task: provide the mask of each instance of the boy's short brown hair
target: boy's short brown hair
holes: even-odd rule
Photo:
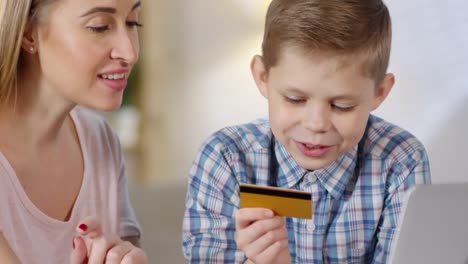
[[[364,74],[379,83],[384,77],[388,67],[391,45],[391,21],[388,9],[382,0],[273,0],[270,5],[266,17],[265,30],[262,48],[263,60],[267,71],[277,64],[282,48],[289,46],[297,47],[306,52],[319,51],[329,52],[347,57],[351,55],[364,54],[367,59],[364,66]]]

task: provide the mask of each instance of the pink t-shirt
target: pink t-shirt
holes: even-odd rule
[[[101,222],[105,233],[117,234],[121,237],[134,236],[140,236],[140,229],[129,201],[127,186],[127,181],[123,157],[117,136],[103,118],[81,107],[77,107],[70,113],[75,124],[80,142],[84,161],[84,174],[81,188],[71,213],[70,219],[66,222],[61,221],[48,217],[31,202],[24,191],[14,171],[5,156],[0,152],[0,230],[11,247],[22,263],[68,263],[70,253],[72,249],[72,239],[76,235],[75,228],[78,222],[87,216],[96,216]],[[50,188],[62,188],[59,186],[50,186]]]

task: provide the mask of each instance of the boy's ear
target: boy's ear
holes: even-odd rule
[[[27,23],[21,42],[21,47],[26,51],[31,53],[35,53],[37,50],[36,32],[32,24],[31,23]]]
[[[377,109],[385,99],[390,92],[395,82],[395,77],[393,74],[389,73],[390,74],[386,74],[384,78],[381,82],[376,89],[372,109],[373,110]]]
[[[251,72],[257,87],[262,95],[266,98],[268,98],[267,79],[267,75],[265,66],[263,60],[262,56],[258,55],[255,55],[252,60],[251,63]]]

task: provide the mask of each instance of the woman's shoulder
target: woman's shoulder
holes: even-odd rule
[[[90,109],[81,106],[77,106],[70,113],[74,122],[78,136],[82,144],[85,143],[88,145],[99,146],[103,146],[113,148],[120,148],[120,143],[117,134],[107,121],[105,117],[101,114]]]
[[[97,112],[85,107],[81,106],[76,106],[70,113],[75,123],[79,123],[80,125],[88,127],[101,128],[105,128],[110,127],[103,115],[102,115]]]

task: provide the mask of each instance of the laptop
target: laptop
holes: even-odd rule
[[[393,243],[391,254],[390,263],[401,264],[409,263],[414,264],[424,263],[425,264],[438,264],[442,263],[459,264],[468,264],[468,183],[452,183],[448,184],[418,185],[410,193],[402,217],[401,225],[396,234],[396,238]]]

